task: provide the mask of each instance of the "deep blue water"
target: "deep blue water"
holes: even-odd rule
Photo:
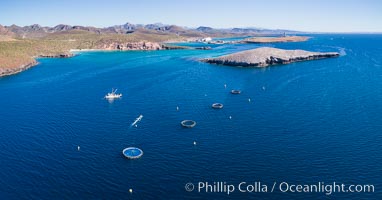
[[[0,199],[225,199],[382,199],[382,35],[316,35],[307,42],[258,45],[213,45],[213,50],[136,51],[132,52],[82,52],[73,58],[63,59],[39,59],[39,65],[17,75],[0,78]],[[270,46],[288,49],[300,49],[318,51],[339,51],[342,56],[338,58],[303,62],[260,69],[246,69],[205,64],[197,61],[201,58],[221,55],[261,46]],[[185,192],[185,184],[191,182],[195,184],[199,182],[225,181],[230,184],[259,181],[271,187],[272,183],[286,181],[292,184],[308,184],[337,182],[348,184],[374,184],[375,193],[335,193],[329,196],[322,193],[241,193],[236,191],[229,195],[223,193]],[[145,152],[138,160],[129,160],[123,157],[122,150],[130,146],[136,146]],[[112,88],[116,88],[123,94],[123,98],[110,103],[102,98]],[[180,121],[185,119],[195,120],[198,124],[192,129],[181,128]],[[144,117],[137,127],[129,126],[141,113]],[[220,110],[211,109],[211,104],[216,102],[224,103],[224,108]],[[228,92],[232,89],[241,89],[243,94],[233,96]]]

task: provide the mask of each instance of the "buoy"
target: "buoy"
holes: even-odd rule
[[[223,108],[223,104],[219,103],[214,103],[213,105],[212,103],[212,108],[217,109],[219,109]]]
[[[183,127],[192,128],[196,125],[196,122],[192,120],[183,120],[181,123],[181,124]]]
[[[249,97],[248,102],[251,102],[251,99]]]
[[[80,146],[77,147],[78,151],[80,151]]]
[[[176,110],[179,111],[179,107],[177,105]]]
[[[239,90],[231,90],[231,94],[240,94],[242,92]]]
[[[232,119],[232,116],[229,116],[229,119]]]
[[[224,87],[227,88],[227,86],[228,85],[224,84]]]
[[[134,191],[131,189],[129,189],[129,193],[132,193]]]
[[[135,159],[139,158],[143,155],[143,151],[141,149],[134,147],[127,147],[129,148],[125,148],[122,152],[125,157],[129,159]]]
[[[196,141],[194,141],[193,144],[196,145]]]

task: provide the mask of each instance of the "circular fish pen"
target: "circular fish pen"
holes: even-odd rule
[[[196,122],[192,120],[183,120],[181,123],[181,124],[183,127],[192,128],[196,125]]]
[[[223,108],[223,104],[219,103],[214,103],[213,105],[212,103],[212,108],[217,109],[219,109]]]
[[[123,149],[123,151],[122,152],[125,157],[129,159],[135,159],[139,158],[143,155],[143,151],[141,149],[134,147],[130,147]]]
[[[240,94],[242,92],[239,90],[231,90],[231,94]]]

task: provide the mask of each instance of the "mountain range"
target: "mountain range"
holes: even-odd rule
[[[150,24],[142,25],[144,24],[138,24],[126,23],[122,25],[116,25],[108,27],[103,28],[99,28],[90,26],[75,26],[63,24],[60,24],[53,27],[43,26],[36,24],[21,27],[16,25],[6,26],[0,26],[0,35],[4,35],[13,36],[24,38],[37,38],[46,36],[51,33],[65,32],[73,30],[81,30],[95,33],[100,34],[129,34],[138,31],[152,31],[166,33],[172,33],[185,36],[192,37],[201,37],[207,35],[212,35],[210,36],[219,35],[228,35],[232,34],[237,35],[252,35],[256,34],[265,35],[271,35],[287,33],[288,34],[296,34],[301,32],[296,31],[276,29],[247,28],[243,28],[219,29],[210,27],[202,26],[195,28],[191,28],[174,25],[168,25],[160,23]]]

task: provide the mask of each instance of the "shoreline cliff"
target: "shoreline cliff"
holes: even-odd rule
[[[74,56],[74,54],[70,53],[66,53],[62,54],[43,54],[32,58],[32,60],[25,63],[21,65],[19,65],[15,67],[8,67],[0,68],[0,78],[6,76],[8,76],[16,74],[24,71],[39,64],[35,59],[36,58],[69,58]]]
[[[38,62],[36,60],[32,60],[34,61],[28,63],[15,68],[0,68],[0,78],[6,76],[8,76],[16,74],[24,71],[38,64]]]

